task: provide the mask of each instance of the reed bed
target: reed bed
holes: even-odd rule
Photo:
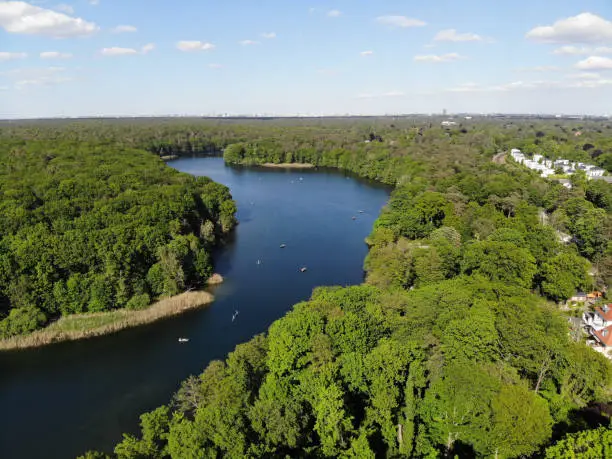
[[[306,163],[265,163],[261,164],[262,167],[273,168],[281,168],[302,169],[310,169],[316,167],[312,164]]]
[[[97,313],[80,314],[63,317],[43,329],[27,335],[13,337],[8,339],[0,340],[0,350],[10,350],[31,348],[59,342],[84,339],[113,333],[129,328],[154,322],[163,318],[178,315],[188,310],[194,309],[211,303],[214,299],[212,294],[202,291],[191,291],[160,300],[144,310],[120,310]]]

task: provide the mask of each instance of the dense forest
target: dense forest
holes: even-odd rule
[[[607,457],[612,449],[609,427],[612,369],[607,358],[587,347],[582,336],[571,328],[561,304],[579,290],[606,289],[612,278],[611,228],[612,192],[608,183],[573,176],[571,190],[505,159],[502,153],[518,146],[522,151],[596,163],[610,171],[612,164],[612,126],[604,122],[466,119],[446,130],[431,118],[373,118],[361,120],[169,120],[38,122],[2,126],[0,139],[24,139],[22,149],[28,151],[57,144],[73,154],[81,147],[100,152],[99,161],[116,151],[115,163],[142,161],[156,167],[159,173],[193,187],[217,185],[171,173],[154,156],[223,152],[227,163],[243,165],[296,162],[343,169],[396,187],[369,237],[365,285],[346,288],[322,287],[271,326],[268,332],[236,347],[226,360],[211,362],[202,374],[185,380],[168,405],[142,415],[139,435],[126,434],[113,453],[117,458],[290,457],[551,457]],[[159,285],[149,270],[173,271],[161,258],[149,257],[148,271],[139,270],[150,291]],[[177,220],[185,239],[196,232],[201,219],[186,217]],[[232,214],[227,212],[210,219],[218,228]],[[103,260],[93,275],[115,272]],[[227,191],[219,187],[217,203],[225,201]],[[88,452],[85,457],[105,457],[104,453]],[[104,179],[112,184],[117,178],[111,172]],[[38,168],[45,158],[33,155]],[[124,175],[126,166],[113,170]]]
[[[205,178],[195,178],[168,168],[162,161],[145,151],[90,142],[59,140],[24,140],[11,136],[0,143],[0,337],[5,338],[30,332],[61,316],[78,313],[107,311],[120,308],[143,309],[157,297],[174,295],[189,287],[201,285],[212,272],[210,251],[221,235],[233,228],[235,207],[228,189]]]

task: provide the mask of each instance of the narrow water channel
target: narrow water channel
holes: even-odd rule
[[[167,402],[182,380],[203,370],[211,360],[222,358],[238,344],[265,330],[295,303],[307,299],[315,286],[360,284],[363,278],[363,261],[368,251],[364,241],[388,196],[388,189],[332,171],[235,168],[225,166],[221,158],[184,158],[169,163],[174,168],[197,176],[204,175],[228,186],[238,204],[239,225],[227,244],[215,254],[216,268],[227,280],[214,291],[217,300],[207,308],[153,324],[109,336],[21,352],[0,353],[0,459],[71,458],[90,449],[110,451],[123,432],[136,431],[139,414]],[[189,343],[178,343],[178,337],[189,337]],[[231,318],[235,310],[240,311],[234,322]]]

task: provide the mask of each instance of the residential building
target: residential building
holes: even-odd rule
[[[587,177],[602,177],[605,172],[604,168],[594,167],[589,169],[586,172]]]
[[[586,302],[587,298],[587,294],[583,292],[579,292],[573,295],[569,300],[569,301],[576,302]],[[611,324],[612,326],[612,321]]]
[[[605,348],[612,346],[612,326],[611,326],[598,330],[591,329],[591,335]]]

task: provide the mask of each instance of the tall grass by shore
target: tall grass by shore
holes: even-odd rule
[[[299,169],[310,169],[316,167],[312,164],[306,163],[264,163],[259,165],[262,167],[271,168],[278,168]]]
[[[125,309],[107,312],[72,315],[64,317],[43,329],[27,335],[13,337],[8,339],[0,340],[0,351],[31,348],[59,342],[83,339],[109,334],[125,329],[154,322],[163,318],[180,314],[187,310],[194,309],[212,302],[214,298],[212,294],[202,291],[194,291],[180,294],[169,298],[163,299],[143,310],[134,311]]]

